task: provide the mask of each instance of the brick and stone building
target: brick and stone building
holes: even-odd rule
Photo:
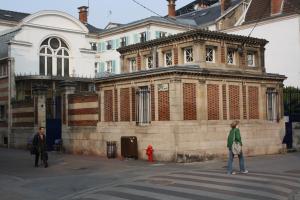
[[[265,72],[264,55],[264,48],[267,43],[264,39],[251,38],[203,30],[195,30],[143,43],[126,46],[118,49],[121,54],[122,68],[122,74],[101,78],[96,81],[98,96],[98,121],[97,126],[86,126],[68,129],[63,134],[65,148],[70,151],[100,154],[105,155],[105,141],[117,141],[118,150],[120,154],[120,136],[137,136],[139,158],[146,158],[144,150],[150,143],[154,148],[154,159],[159,160],[174,160],[186,162],[196,160],[203,160],[227,155],[226,141],[232,120],[239,120],[244,144],[245,155],[271,154],[283,151],[282,141],[284,130],[282,92],[284,76]],[[150,70],[143,61],[145,56],[156,56],[157,61]],[[88,103],[86,108],[96,106],[96,103]],[[83,113],[79,109],[72,113]],[[133,73],[132,68],[136,69]]]

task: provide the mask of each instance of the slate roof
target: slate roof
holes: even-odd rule
[[[183,15],[177,16],[177,19],[186,19],[193,20],[197,26],[203,26],[214,23],[221,15],[221,6],[219,2],[218,2],[207,8],[191,12]],[[231,6],[226,10],[229,10],[241,2],[243,0],[232,0],[231,2]]]
[[[13,11],[5,10],[0,9],[0,20],[4,20],[14,22],[19,22],[25,18],[26,17],[30,15],[29,13],[25,13]],[[98,28],[97,28],[93,26],[90,24],[86,24],[86,26],[88,29],[90,33],[98,33],[103,30]]]
[[[203,3],[207,5],[208,6],[210,6],[218,2],[220,0],[196,0],[176,10],[176,16],[182,15],[187,13],[195,11],[194,10],[194,6],[198,3]]]
[[[260,21],[283,16],[297,13],[300,14],[300,0],[284,0],[283,9],[281,14],[279,15],[271,16],[271,0],[252,0],[251,4],[246,15],[245,20],[245,24],[251,23],[260,20]]]
[[[133,26],[144,23],[150,22],[154,22],[172,24],[184,26],[194,26],[196,25],[194,21],[190,19],[177,19],[165,17],[153,16],[151,16],[149,17],[131,22],[126,24],[121,24],[117,27],[112,28],[103,30],[101,33],[105,33],[114,32],[118,30],[121,30],[127,27]]]
[[[199,39],[206,39],[206,38],[219,40],[232,41],[242,43],[257,45],[265,46],[268,42],[267,40],[263,39],[232,34],[222,33],[224,32],[213,31],[201,29],[198,29],[189,31],[181,33],[180,33],[166,37],[161,38],[148,41],[141,43],[130,45],[116,49],[122,54],[131,51],[133,51],[141,49],[149,48],[160,45],[165,44],[176,41],[181,41],[188,38]]]
[[[11,11],[5,10],[1,10],[0,8],[0,19],[3,20],[17,22],[21,21],[23,19],[29,15],[31,14],[26,13]]]

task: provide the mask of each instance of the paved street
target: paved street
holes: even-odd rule
[[[142,200],[170,199],[174,200],[201,199],[207,200],[228,199],[248,200],[255,199],[263,200],[300,199],[300,153],[295,153],[279,155],[252,157],[246,158],[246,164],[250,174],[226,175],[226,160],[221,160],[187,164],[163,163],[150,164],[144,161],[109,159],[89,156],[80,156],[59,154],[54,152],[49,154],[50,159],[49,168],[33,168],[34,157],[24,150],[14,150],[0,149],[0,188],[1,200],[47,199],[76,200],[80,199],[85,200],[106,199],[117,200],[127,199],[134,200]],[[237,167],[237,159],[235,159],[235,167]]]

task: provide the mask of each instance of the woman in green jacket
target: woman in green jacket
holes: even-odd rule
[[[228,136],[227,142],[227,146],[229,150],[228,168],[227,173],[230,174],[237,174],[232,170],[232,166],[234,155],[231,148],[234,141],[232,140],[234,140],[239,143],[242,147],[242,142],[239,128],[238,127],[239,122],[237,121],[235,121],[231,123],[231,129]],[[241,151],[242,152],[238,155],[239,159],[239,163],[240,171],[242,173],[248,173],[248,170],[245,169],[244,162],[243,152]]]

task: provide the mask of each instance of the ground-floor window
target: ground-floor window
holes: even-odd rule
[[[267,91],[267,119],[270,121],[276,121],[277,119],[277,114],[278,116],[277,109],[277,98],[278,94],[274,88],[268,88]]]
[[[0,105],[0,121],[4,121],[6,117],[5,106],[4,105]]]
[[[151,118],[150,97],[150,90],[148,86],[141,86],[143,87],[139,87],[136,92],[136,123],[139,125],[148,124],[151,122]]]

